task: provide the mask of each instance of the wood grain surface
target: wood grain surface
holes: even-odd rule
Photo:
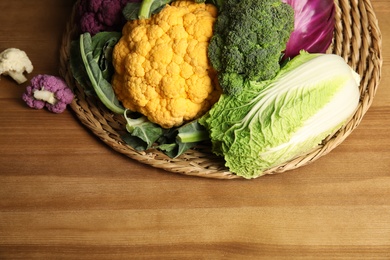
[[[0,85],[0,259],[390,259],[390,25],[390,0],[372,0],[383,36],[383,62],[382,80],[372,106],[358,128],[339,146],[329,154],[310,165],[281,174],[267,176],[252,180],[216,180],[178,175],[141,164],[113,151],[92,134],[79,122],[70,109],[61,114],[54,114],[44,110],[34,110],[27,107],[20,98],[28,83],[17,85],[8,77],[1,76]],[[59,51],[62,33],[74,2],[70,0],[0,1],[0,51],[14,46],[26,51],[35,67],[28,79],[39,73],[58,75]]]

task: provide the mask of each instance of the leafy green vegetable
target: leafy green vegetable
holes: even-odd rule
[[[115,70],[112,63],[112,53],[115,46],[122,34],[118,32],[101,32],[91,38],[92,42],[93,58],[97,63],[102,73],[103,78],[109,82],[111,81],[111,78]],[[84,39],[89,36],[84,35]]]
[[[99,98],[105,106],[115,113],[124,113],[124,108],[117,99],[110,83],[110,78],[112,74],[111,54],[113,48],[119,39],[121,34],[117,32],[101,32],[92,37],[88,32],[80,35],[79,45],[81,58],[85,68],[86,73],[93,88]]]
[[[175,158],[190,149],[194,147],[199,143],[203,141],[209,140],[209,133],[196,119],[182,126],[177,128],[169,129],[158,141],[159,143],[158,148],[170,157]]]
[[[160,126],[149,121],[145,116],[139,115],[134,116],[134,114],[130,115],[132,113],[126,109],[124,116],[127,122],[126,127],[128,134],[122,136],[122,139],[128,144],[138,151],[143,151],[151,148],[160,137],[164,134],[164,130]]]
[[[80,40],[76,40],[71,42],[70,51],[70,66],[72,73],[73,76],[79,84],[83,87],[84,93],[88,96],[92,96],[96,95],[95,91],[90,81],[87,73],[81,56],[80,47]]]
[[[178,128],[178,133],[176,138],[178,142],[185,143],[194,143],[202,141],[209,140],[209,134],[207,130],[196,120],[183,126]]]
[[[115,45],[121,36],[121,34],[117,32],[101,32],[91,38],[92,42],[91,46],[93,58],[97,63],[104,79],[109,82],[111,81],[111,77],[114,72],[114,69],[112,63],[112,51]],[[96,95],[96,93],[89,78],[86,68],[89,64],[84,64],[81,53],[80,38],[79,39],[71,42],[70,55],[70,65],[73,77],[84,87],[84,90],[87,95]],[[81,37],[85,37],[84,35]]]
[[[341,57],[331,54],[310,54],[302,52],[299,56],[293,59],[282,68],[275,78],[266,81],[256,82],[251,82],[251,88],[246,88],[237,96],[222,95],[221,99],[214,106],[200,121],[210,132],[213,152],[224,157],[227,167],[238,175],[248,178],[260,176],[267,169],[306,153],[321,143],[324,138],[341,127],[354,112],[359,101],[359,75],[350,68]]]
[[[89,96],[96,94],[105,106],[115,113],[123,113],[124,109],[123,107],[117,99],[110,83],[114,70],[112,63],[112,52],[114,47],[120,38],[122,33],[116,32],[100,32],[92,37],[88,32],[80,35],[79,40],[76,40],[71,43],[70,54],[70,65],[73,76],[77,81],[84,88],[84,92]]]
[[[150,18],[152,14],[158,13],[166,5],[173,1],[171,0],[144,0],[140,2],[131,2],[127,3],[123,10],[123,14],[126,19],[127,20],[146,19]]]
[[[140,2],[130,2],[126,4],[122,11],[123,15],[127,21],[135,20],[139,19],[139,12],[141,7],[142,1]]]
[[[175,158],[179,156],[183,153],[192,148],[202,141],[209,140],[208,131],[195,120],[180,127],[169,129],[165,129],[156,124],[149,121],[146,117],[129,111],[125,111],[124,115],[127,122],[126,126],[127,134],[122,135],[122,140],[138,151],[144,151],[153,148],[159,149],[171,158]]]

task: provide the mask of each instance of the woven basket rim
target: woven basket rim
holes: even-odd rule
[[[331,151],[344,141],[359,124],[372,103],[380,82],[383,59],[382,58],[382,37],[374,10],[369,0],[335,0],[336,12],[336,20],[333,41],[328,51],[340,56],[361,76],[360,95],[359,105],[353,117],[338,131],[324,140],[322,144],[306,154],[266,170],[263,174],[275,174],[298,168],[313,162]],[[91,132],[114,150],[130,158],[145,164],[171,172],[187,175],[219,179],[230,179],[243,178],[231,172],[224,165],[224,160],[211,152],[211,147],[206,144],[197,146],[179,157],[174,159],[168,157],[158,150],[151,150],[144,152],[138,152],[123,142],[120,136],[124,129],[123,120],[120,116],[113,114],[98,101],[90,97],[86,97],[82,87],[76,82],[71,73],[69,61],[71,43],[79,34],[75,21],[76,7],[76,2],[63,34],[60,50],[60,74],[75,93],[75,98],[70,106],[77,117]]]

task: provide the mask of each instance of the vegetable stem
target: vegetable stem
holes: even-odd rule
[[[23,74],[22,72],[19,72],[11,70],[9,72],[8,70],[8,75],[12,77],[18,84],[21,84],[27,81],[27,79]]]
[[[145,19],[149,18],[150,14],[150,10],[152,5],[154,1],[152,0],[144,0],[140,8],[139,15],[139,19]]]
[[[207,130],[201,130],[194,132],[178,133],[177,137],[177,140],[183,143],[188,143],[199,142],[204,141],[209,139],[209,134]]]
[[[33,94],[35,99],[45,101],[51,104],[52,105],[54,105],[57,101],[53,92],[46,90],[43,87],[41,90],[37,90],[33,92],[35,93]]]

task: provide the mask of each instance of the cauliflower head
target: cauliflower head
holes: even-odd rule
[[[127,109],[147,116],[149,120],[165,128],[169,128],[180,125],[187,121],[198,118],[206,113],[219,98],[222,92],[218,84],[216,71],[210,65],[207,54],[208,45],[213,33],[213,25],[217,16],[217,8],[211,4],[197,3],[190,1],[176,1],[167,6],[159,13],[154,15],[149,19],[136,20],[127,22],[122,31],[122,37],[115,47],[113,53],[113,62],[115,69],[112,84],[117,97]]]

